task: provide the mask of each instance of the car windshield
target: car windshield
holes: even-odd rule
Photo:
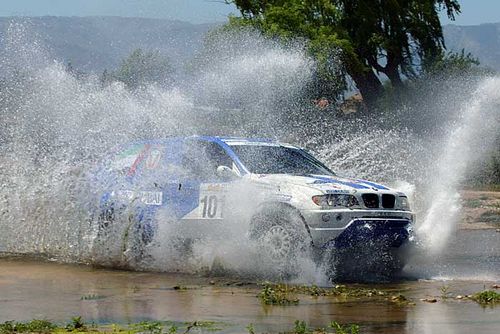
[[[242,163],[251,173],[260,174],[285,174],[306,175],[310,174],[329,175],[334,175],[334,173],[311,155],[302,150],[293,147],[274,145],[232,145],[231,148],[239,158]]]

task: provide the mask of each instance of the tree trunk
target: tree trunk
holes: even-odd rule
[[[375,109],[378,98],[382,96],[384,90],[382,85],[378,77],[374,74],[371,69],[360,73],[349,73],[352,78],[353,79],[363,98],[363,101],[369,111]]]
[[[391,54],[389,54],[387,58],[387,63],[385,67],[384,67],[382,71],[389,79],[396,92],[400,92],[404,84],[403,83],[399,69],[400,62],[398,58]]]

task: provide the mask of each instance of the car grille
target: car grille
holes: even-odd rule
[[[395,204],[395,196],[390,194],[383,194],[382,197],[382,207],[385,208],[390,209],[394,208]]]
[[[376,194],[363,194],[362,196],[364,203],[367,208],[379,208],[379,196]]]

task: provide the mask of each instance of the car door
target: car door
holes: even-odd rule
[[[183,174],[181,178],[179,196],[179,201],[183,202],[184,207],[190,210],[181,219],[187,223],[192,222],[205,223],[211,221],[220,221],[224,219],[225,199],[228,182],[220,178],[217,174],[217,167],[223,165],[228,167],[233,166],[233,161],[224,149],[218,143],[195,138],[185,141],[183,146],[182,159]]]

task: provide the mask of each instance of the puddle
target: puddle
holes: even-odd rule
[[[257,296],[261,289],[256,283],[240,281],[227,277],[207,277],[183,274],[134,272],[94,268],[83,265],[62,264],[21,257],[0,257],[0,322],[11,320],[24,321],[39,318],[65,323],[75,316],[81,316],[87,323],[133,323],[145,320],[186,322],[195,321],[215,321],[224,325],[220,327],[222,333],[248,333],[246,326],[253,324],[256,332],[281,332],[293,329],[295,320],[304,320],[312,327],[326,327],[332,320],[343,324],[354,323],[361,325],[361,333],[497,333],[500,326],[500,307],[483,307],[470,300],[442,299],[443,290],[452,296],[472,294],[499,283],[498,235],[491,231],[468,231],[459,237],[460,247],[450,247],[444,259],[459,259],[461,252],[477,250],[469,255],[476,258],[475,263],[484,266],[481,261],[485,260],[491,267],[489,280],[467,279],[459,275],[441,280],[435,266],[427,267],[428,279],[416,279],[384,284],[354,285],[385,291],[387,297],[367,298],[314,297],[300,294],[298,306],[277,306],[263,305]],[[462,267],[463,272],[469,271],[472,277],[473,270],[471,257],[439,268],[443,273],[446,268]],[[392,302],[390,296],[401,294],[414,303],[409,305]],[[489,239],[483,235],[481,240],[487,240],[478,246],[479,233],[493,233]],[[424,298],[437,299],[436,303],[422,302]]]

